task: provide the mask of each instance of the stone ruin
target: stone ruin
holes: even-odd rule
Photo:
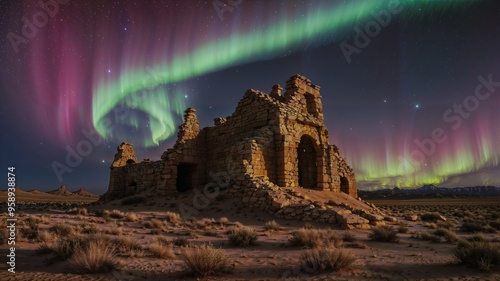
[[[159,195],[166,196],[199,188],[215,188],[220,187],[227,191],[224,196],[240,197],[245,204],[266,210],[279,217],[335,223],[361,228],[370,221],[366,219],[373,208],[367,205],[355,207],[347,203],[310,201],[305,194],[308,190],[325,191],[348,197],[359,204],[363,202],[357,198],[356,178],[353,171],[341,156],[338,146],[329,144],[329,133],[324,124],[323,108],[320,87],[302,75],[294,75],[286,83],[285,93],[280,85],[274,85],[270,94],[252,89],[246,91],[232,115],[224,118],[214,118],[214,125],[201,129],[194,108],[185,109],[184,122],[179,128],[177,141],[173,147],[166,150],[159,161],[145,160],[141,162],[137,160],[131,143],[122,142],[111,166],[109,188],[106,196],[115,197],[147,190],[155,190]],[[384,218],[372,219],[371,221],[380,221]]]

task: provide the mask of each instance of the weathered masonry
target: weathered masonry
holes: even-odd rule
[[[224,118],[214,118],[214,126],[200,129],[195,109],[191,108],[186,109],[183,124],[179,127],[178,138],[174,147],[166,150],[159,161],[146,160],[138,162],[131,143],[121,143],[111,168],[108,195],[127,194],[148,189],[155,189],[162,195],[187,191],[196,187],[201,187],[210,182],[217,182],[216,175],[223,173],[228,175],[231,187],[235,189],[235,196],[245,191],[239,187],[252,187],[257,182],[283,188],[294,187],[335,192],[342,192],[357,198],[357,192],[355,176],[352,170],[341,156],[337,146],[329,144],[329,133],[324,124],[322,99],[319,86],[312,84],[310,80],[300,75],[296,75],[287,80],[284,94],[280,85],[273,86],[270,94],[251,89],[246,92],[232,115]]]

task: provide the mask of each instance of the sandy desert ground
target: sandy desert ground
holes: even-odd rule
[[[399,239],[398,243],[375,241],[369,238],[372,230],[344,230],[328,224],[277,219],[262,211],[246,207],[237,199],[223,198],[213,200],[194,217],[187,220],[177,214],[182,203],[192,207],[192,195],[184,194],[169,199],[159,198],[153,194],[146,194],[139,198],[99,203],[84,202],[63,204],[63,194],[49,203],[29,203],[29,196],[23,199],[26,204],[17,207],[16,261],[15,275],[7,271],[6,256],[9,247],[4,238],[0,248],[4,262],[0,263],[0,280],[284,280],[500,280],[498,265],[487,270],[482,270],[460,263],[454,254],[460,240],[487,240],[498,249],[500,205],[497,199],[440,199],[397,201],[375,201],[377,205],[388,214],[398,218],[398,222],[387,222]],[[107,272],[94,274],[80,273],[71,258],[61,258],[63,246],[82,237],[108,241],[96,252],[105,252],[107,248],[113,248],[114,269]],[[318,241],[310,240],[321,249],[340,249],[351,254],[354,260],[351,264],[336,271],[308,269],[301,257],[310,247],[292,244],[291,239],[300,227],[304,233],[318,232],[323,235]],[[229,271],[203,278],[194,276],[184,261],[185,252],[205,244],[209,244],[225,252]],[[244,247],[232,244],[228,238],[234,231],[246,227],[255,229],[256,244]],[[6,229],[5,224],[7,213],[2,212],[2,230]],[[414,221],[409,220],[412,216],[420,216]],[[4,201],[2,210],[7,209]],[[305,242],[297,238],[295,242]],[[31,195],[34,202],[37,196]],[[267,223],[274,220],[277,224]],[[7,195],[2,194],[3,201]]]

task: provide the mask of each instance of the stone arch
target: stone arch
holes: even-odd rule
[[[345,177],[341,176],[340,179],[340,191],[344,193],[349,194],[350,188],[349,180]]]
[[[126,164],[135,164],[136,162],[136,161],[132,159],[128,159],[126,162]]]
[[[300,140],[299,144],[297,148],[298,170],[298,183],[301,187],[313,189],[317,189],[318,185],[317,179],[318,177],[318,165],[317,161],[318,155],[318,150],[315,141],[311,136],[307,135],[303,135]]]

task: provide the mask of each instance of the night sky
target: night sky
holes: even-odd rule
[[[213,118],[231,115],[246,90],[252,88],[269,93],[273,84],[284,84],[293,74],[302,74],[321,87],[325,122],[330,132],[330,142],[338,145],[342,154],[356,173],[359,188],[416,187],[427,184],[450,187],[480,185],[500,185],[500,22],[500,1],[421,0],[281,1],[222,0],[210,1],[97,1],[59,0],[27,1],[0,1],[0,115],[1,167],[16,166],[17,185],[24,189],[52,190],[63,184],[71,190],[84,187],[93,192],[104,193],[107,189],[109,169],[118,145],[123,141],[132,141],[138,159],[158,160],[162,152],[173,145],[185,108],[195,107],[202,127],[213,125]]]

